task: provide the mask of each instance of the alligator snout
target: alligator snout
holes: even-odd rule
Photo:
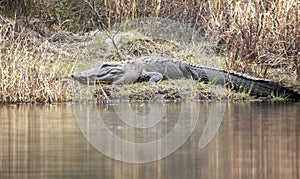
[[[119,79],[123,76],[125,71],[124,70],[122,66],[124,64],[114,63],[103,63],[103,64],[97,67],[93,68],[83,71],[78,72],[74,72],[71,76],[73,79],[78,81],[81,83],[85,83],[88,81],[89,83],[93,82],[100,83],[106,83],[110,84]]]
[[[82,82],[82,81],[86,81],[88,78],[89,77],[85,74],[81,72],[76,72],[72,74],[71,77],[76,80]]]
[[[76,72],[72,74],[71,77],[77,79],[77,78],[81,78],[82,76],[83,75],[79,72]]]
[[[71,74],[71,77],[75,80],[82,84],[89,84],[94,82],[95,81],[93,77],[91,77],[88,73],[84,72],[73,72],[75,73]]]

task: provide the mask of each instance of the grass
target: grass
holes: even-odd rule
[[[23,103],[27,102],[50,103],[57,103],[71,101],[72,97],[70,92],[72,88],[72,83],[62,79],[57,79],[57,76],[62,76],[67,74],[72,69],[72,65],[66,65],[66,57],[63,53],[63,51],[49,52],[50,50],[54,51],[54,47],[49,46],[46,41],[41,43],[36,41],[37,39],[30,38],[22,28],[17,32],[18,27],[15,21],[8,20],[6,19],[1,21],[0,36],[0,47],[1,51],[0,58],[0,103]]]
[[[211,96],[210,92],[209,92],[206,84],[200,82],[196,82],[192,80],[182,79],[176,80],[165,80],[161,81],[154,85],[150,85],[146,82],[138,83],[127,85],[118,86],[110,85],[103,85],[102,84],[100,88],[96,88],[97,92],[96,91],[98,101],[102,102],[108,100],[139,101],[149,101],[162,100],[166,101],[189,100],[210,100]]]
[[[74,64],[88,64],[88,59],[94,58],[99,61],[120,60],[118,54],[112,52],[99,57],[109,47],[105,44],[106,36],[99,38],[98,47],[95,43],[93,47],[80,57],[85,33],[89,33],[101,26],[105,29],[109,29],[116,23],[147,17],[154,17],[169,18],[186,24],[197,32],[203,35],[208,53],[204,60],[197,58],[190,52],[180,47],[177,42],[157,41],[155,39],[141,38],[130,40],[130,35],[126,38],[120,38],[120,42],[127,42],[119,48],[120,53],[126,57],[131,57],[154,54],[180,58],[195,63],[216,64],[219,58],[211,60],[212,57],[221,56],[223,68],[281,82],[288,86],[296,86],[299,91],[300,71],[300,64],[299,47],[300,41],[299,22],[299,2],[295,0],[278,1],[268,0],[247,1],[209,0],[200,1],[196,0],[183,1],[179,0],[159,0],[155,1],[117,0],[111,1],[105,0],[91,1],[94,11],[86,1],[71,1],[67,0],[57,1],[33,1],[29,0],[19,1],[14,0],[0,7],[1,12],[0,22],[0,103],[9,103],[37,102],[48,103],[67,102],[72,100],[73,82],[69,79],[64,77],[69,75],[74,69]],[[136,84],[131,86],[133,94],[127,94],[133,99],[146,98],[160,91],[154,87],[144,88]],[[168,82],[163,82],[157,86],[165,89],[169,96],[162,97],[172,99],[176,92],[171,95],[171,90],[180,91],[181,87],[176,87]],[[242,93],[238,98],[231,95],[234,99],[249,99],[246,93]],[[64,35],[60,32],[76,32],[77,35]],[[274,99],[280,100],[285,98],[273,96]],[[94,39],[94,35],[88,35],[88,38]],[[94,54],[90,53],[92,51],[99,52]],[[95,10],[101,15],[96,15]],[[140,87],[135,89],[135,85]]]
[[[276,1],[272,0],[241,1],[217,0],[205,0],[201,1],[197,0],[159,0],[155,1],[147,0],[142,1],[130,0],[125,1],[121,0],[75,1],[63,0],[59,1],[35,1],[27,0],[19,1],[13,0],[5,6],[0,6],[3,14],[12,18],[16,16],[26,22],[26,25],[38,30],[41,35],[46,36],[50,36],[54,33],[61,30],[66,30],[78,33],[89,32],[96,29],[100,26],[109,29],[116,23],[124,22],[138,18],[155,17],[168,18],[179,22],[183,22],[204,36],[216,53],[222,53],[227,57],[225,65],[227,69],[241,72],[256,76],[270,78],[269,70],[275,67],[281,67],[289,69],[290,74],[295,73],[300,80],[300,58],[298,53],[299,35],[299,2],[295,0]],[[91,9],[90,4],[95,9]],[[95,12],[99,12],[99,17]]]

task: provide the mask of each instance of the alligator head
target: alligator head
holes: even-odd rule
[[[77,72],[76,72],[72,74],[72,78],[73,78],[78,81],[85,84],[89,83],[93,83],[98,82],[111,84],[112,83],[123,77],[124,73],[125,73],[124,64],[119,62],[106,62],[104,63],[103,63],[99,66],[85,71]]]

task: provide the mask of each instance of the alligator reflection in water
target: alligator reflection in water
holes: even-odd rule
[[[208,117],[204,115],[208,110],[202,103],[189,101],[191,102],[182,102],[174,106],[165,104],[164,102],[159,102],[147,103],[150,107],[148,114],[142,115],[137,113],[131,109],[134,106],[138,105],[138,103],[133,104],[129,103],[118,103],[113,105],[116,116],[111,118],[107,117],[107,112],[97,105],[84,105],[78,104],[74,105],[76,116],[79,126],[86,137],[94,147],[106,155],[115,159],[126,162],[135,163],[144,163],[160,159],[169,155],[174,152],[185,143],[195,129],[198,119],[203,120],[208,118],[208,121],[200,140],[200,146],[203,148],[212,140],[218,129],[221,124],[226,105],[225,103],[212,103],[211,108],[212,113]],[[102,118],[108,119],[115,124],[116,123],[121,122],[118,127],[123,128],[128,127],[122,130],[127,132],[121,136],[133,134],[133,140],[138,136],[146,141],[149,136],[148,133],[149,130],[153,131],[156,137],[163,127],[161,121],[170,120],[168,123],[176,123],[168,133],[152,141],[139,143],[139,142],[125,140],[110,131],[106,124],[103,122]],[[172,114],[169,118],[167,114]],[[174,113],[177,113],[175,118]]]
[[[199,120],[195,129],[190,138],[175,152],[167,157],[155,162],[140,164],[130,164],[117,161],[103,155],[88,143],[77,125],[72,105],[57,105],[53,106],[27,105],[1,106],[0,137],[1,146],[0,151],[0,178],[90,178],[300,178],[300,122],[299,117],[300,103],[238,103],[228,104],[222,123],[215,138],[203,150],[197,146],[207,120]],[[166,115],[163,121],[159,122],[159,130],[148,131],[146,139],[140,135],[138,131],[132,131],[128,125],[117,120],[117,116],[112,105],[101,106],[101,110],[108,112],[103,114],[102,119],[110,130],[118,136],[130,141],[139,142],[152,141],[170,132],[178,120],[179,105],[175,103],[167,104]],[[147,114],[148,104],[136,104],[139,114],[143,115]],[[207,118],[209,114],[210,104],[202,102],[201,107],[207,111],[200,115]],[[168,119],[176,119],[174,121]]]

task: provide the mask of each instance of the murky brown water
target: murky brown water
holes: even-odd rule
[[[133,164],[117,161],[106,156],[97,150],[88,142],[78,126],[75,116],[74,106],[70,105],[12,105],[0,106],[0,178],[127,178],[207,178],[211,179],[218,178],[285,178],[300,178],[300,103],[270,103],[249,102],[245,103],[228,103],[226,109],[223,120],[217,134],[205,148],[198,148],[199,141],[209,114],[211,103],[199,103],[197,107],[201,108],[200,113],[201,118],[190,138],[177,150],[162,160],[138,164]],[[148,131],[140,130],[132,134],[132,130],[123,123],[118,122],[113,106],[98,106],[103,114],[102,119],[108,127],[116,135],[127,140],[133,140],[137,142],[153,141],[170,132],[178,120],[179,113],[181,106],[176,104],[167,104],[165,116],[157,125],[157,129]],[[136,104],[137,110],[141,115],[149,109],[147,104]],[[142,132],[146,132],[146,136],[141,137]]]

